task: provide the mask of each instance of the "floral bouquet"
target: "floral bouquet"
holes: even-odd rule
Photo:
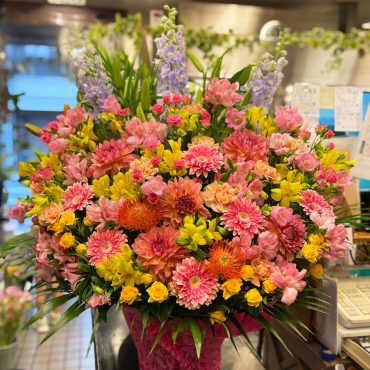
[[[295,327],[301,324],[284,306],[296,305],[319,310],[323,307],[321,297],[313,294],[315,281],[323,274],[322,259],[342,258],[349,246],[345,228],[336,218],[333,208],[341,203],[344,187],[352,181],[348,171],[353,163],[326,141],[333,134],[324,126],[317,126],[314,138],[293,106],[276,107],[274,117],[267,114],[275,88],[282,78],[281,68],[286,64],[280,43],[274,56],[265,55],[259,65],[245,67],[229,79],[220,77],[221,56],[209,75],[192,53],[187,54],[203,76],[203,86],[192,97],[187,94],[187,60],[181,30],[174,23],[175,11],[171,9],[163,24],[163,35],[156,40],[157,56],[150,71],[144,64],[135,69],[124,55],[112,58],[106,53],[80,55],[76,67],[80,104],[73,109],[69,107],[44,129],[28,126],[49,148],[50,154],[37,153],[37,160],[20,163],[20,176],[33,195],[21,200],[11,213],[14,218],[32,217],[35,240],[33,250],[39,285],[55,280],[66,294],[53,300],[37,313],[30,323],[70,299],[77,297],[48,335],[89,307],[96,308],[98,323],[112,304],[122,304],[137,346],[142,369],[154,369],[156,362],[147,353],[158,349],[157,364],[177,357],[172,368],[195,368],[201,349],[220,338],[241,334],[248,340],[247,332],[261,325],[271,330],[270,318],[274,317]],[[219,355],[213,352],[202,359],[207,363]],[[179,358],[180,347],[194,353]],[[141,351],[140,336],[148,352]]]
[[[0,291],[0,346],[5,346],[11,344],[16,341],[16,337],[25,315],[31,307],[33,297],[31,293],[26,292],[15,286],[9,286],[4,291]]]

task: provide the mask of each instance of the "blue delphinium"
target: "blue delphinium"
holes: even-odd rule
[[[252,105],[264,107],[268,111],[272,103],[275,92],[278,86],[281,82],[284,76],[282,71],[287,62],[284,56],[280,56],[276,61],[271,54],[265,53],[260,62],[253,70],[251,76],[248,86],[251,89]]]
[[[157,69],[157,74],[158,78],[157,85],[157,92],[161,95],[180,95],[185,94],[188,81],[187,72],[187,67],[186,46],[181,26],[176,26],[175,21],[177,10],[166,7],[165,9],[169,12],[168,17],[163,19],[162,24],[164,31],[160,37],[155,39],[157,49],[155,61],[154,62]]]
[[[76,78],[77,88],[79,89],[81,102],[87,104],[96,115],[104,110],[102,107],[109,95],[112,95],[113,90],[100,58],[96,55],[92,55],[80,54],[73,59],[72,65]]]

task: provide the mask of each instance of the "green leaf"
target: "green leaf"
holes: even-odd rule
[[[251,100],[252,94],[252,93],[251,89],[249,89],[240,105],[243,106],[245,106],[249,104]]]
[[[254,65],[252,64],[249,65],[243,68],[237,72],[231,77],[230,82],[234,83],[237,82],[238,82],[240,86],[243,86],[248,80],[252,69]]]
[[[203,340],[201,331],[198,324],[195,320],[189,319],[187,322],[192,334],[195,346],[198,359],[200,358],[201,349]]]
[[[142,325],[141,340],[143,340],[145,332],[145,330],[148,324],[149,314],[149,309],[143,309],[145,310],[141,310]]]
[[[185,328],[185,324],[186,325],[184,321],[180,321],[179,325],[177,327],[172,333],[172,339],[175,344],[176,342],[176,341],[178,334],[182,332]]]
[[[221,68],[223,60],[224,55],[221,55],[220,57],[216,59],[214,67],[211,74],[211,78],[215,77],[219,78],[220,76]]]
[[[203,66],[197,57],[192,53],[188,50],[187,49],[186,54],[187,56],[198,71],[203,74],[204,72],[204,68]]]
[[[87,309],[85,303],[81,303],[77,301],[73,304],[64,312],[63,313],[59,319],[52,327],[45,337],[44,337],[40,343],[41,344],[42,344],[53,335],[60,329],[65,325],[77,317],[83,312]]]
[[[150,87],[148,79],[144,79],[141,89],[141,105],[143,110],[145,111],[149,111],[151,103],[150,94]]]
[[[161,323],[160,329],[155,340],[151,349],[149,353],[149,355],[151,354],[157,345],[159,341],[166,332],[174,325],[175,321],[173,320],[169,323],[168,324],[167,321],[165,321]],[[167,325],[165,324],[167,323]]]
[[[143,122],[147,121],[146,120],[146,118],[143,110],[140,104],[139,104],[137,108],[136,113],[137,117]]]
[[[34,323],[38,320],[45,316],[52,311],[58,307],[64,304],[69,300],[75,297],[75,293],[70,293],[65,295],[54,298],[49,301],[43,305],[43,307],[37,311],[37,313],[32,316],[26,323],[23,327],[23,329],[27,329],[28,328]]]

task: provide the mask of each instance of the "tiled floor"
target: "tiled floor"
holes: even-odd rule
[[[63,328],[47,341],[39,347],[38,344],[42,338],[42,335],[38,333],[32,328],[21,334],[19,340],[17,352],[17,360],[15,370],[95,370],[94,348],[92,344],[88,355],[87,350],[89,345],[91,333],[91,315],[90,311],[86,311],[71,323]]]

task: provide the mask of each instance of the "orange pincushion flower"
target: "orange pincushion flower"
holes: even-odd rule
[[[209,271],[215,276],[222,279],[240,278],[241,267],[245,264],[246,259],[243,252],[239,247],[228,241],[221,240],[215,242],[210,250],[209,260],[206,266]]]
[[[131,231],[140,230],[146,231],[157,225],[161,218],[160,212],[158,207],[142,201],[135,200],[133,201],[125,201],[119,210],[118,215],[118,224],[122,227],[126,229]]]

